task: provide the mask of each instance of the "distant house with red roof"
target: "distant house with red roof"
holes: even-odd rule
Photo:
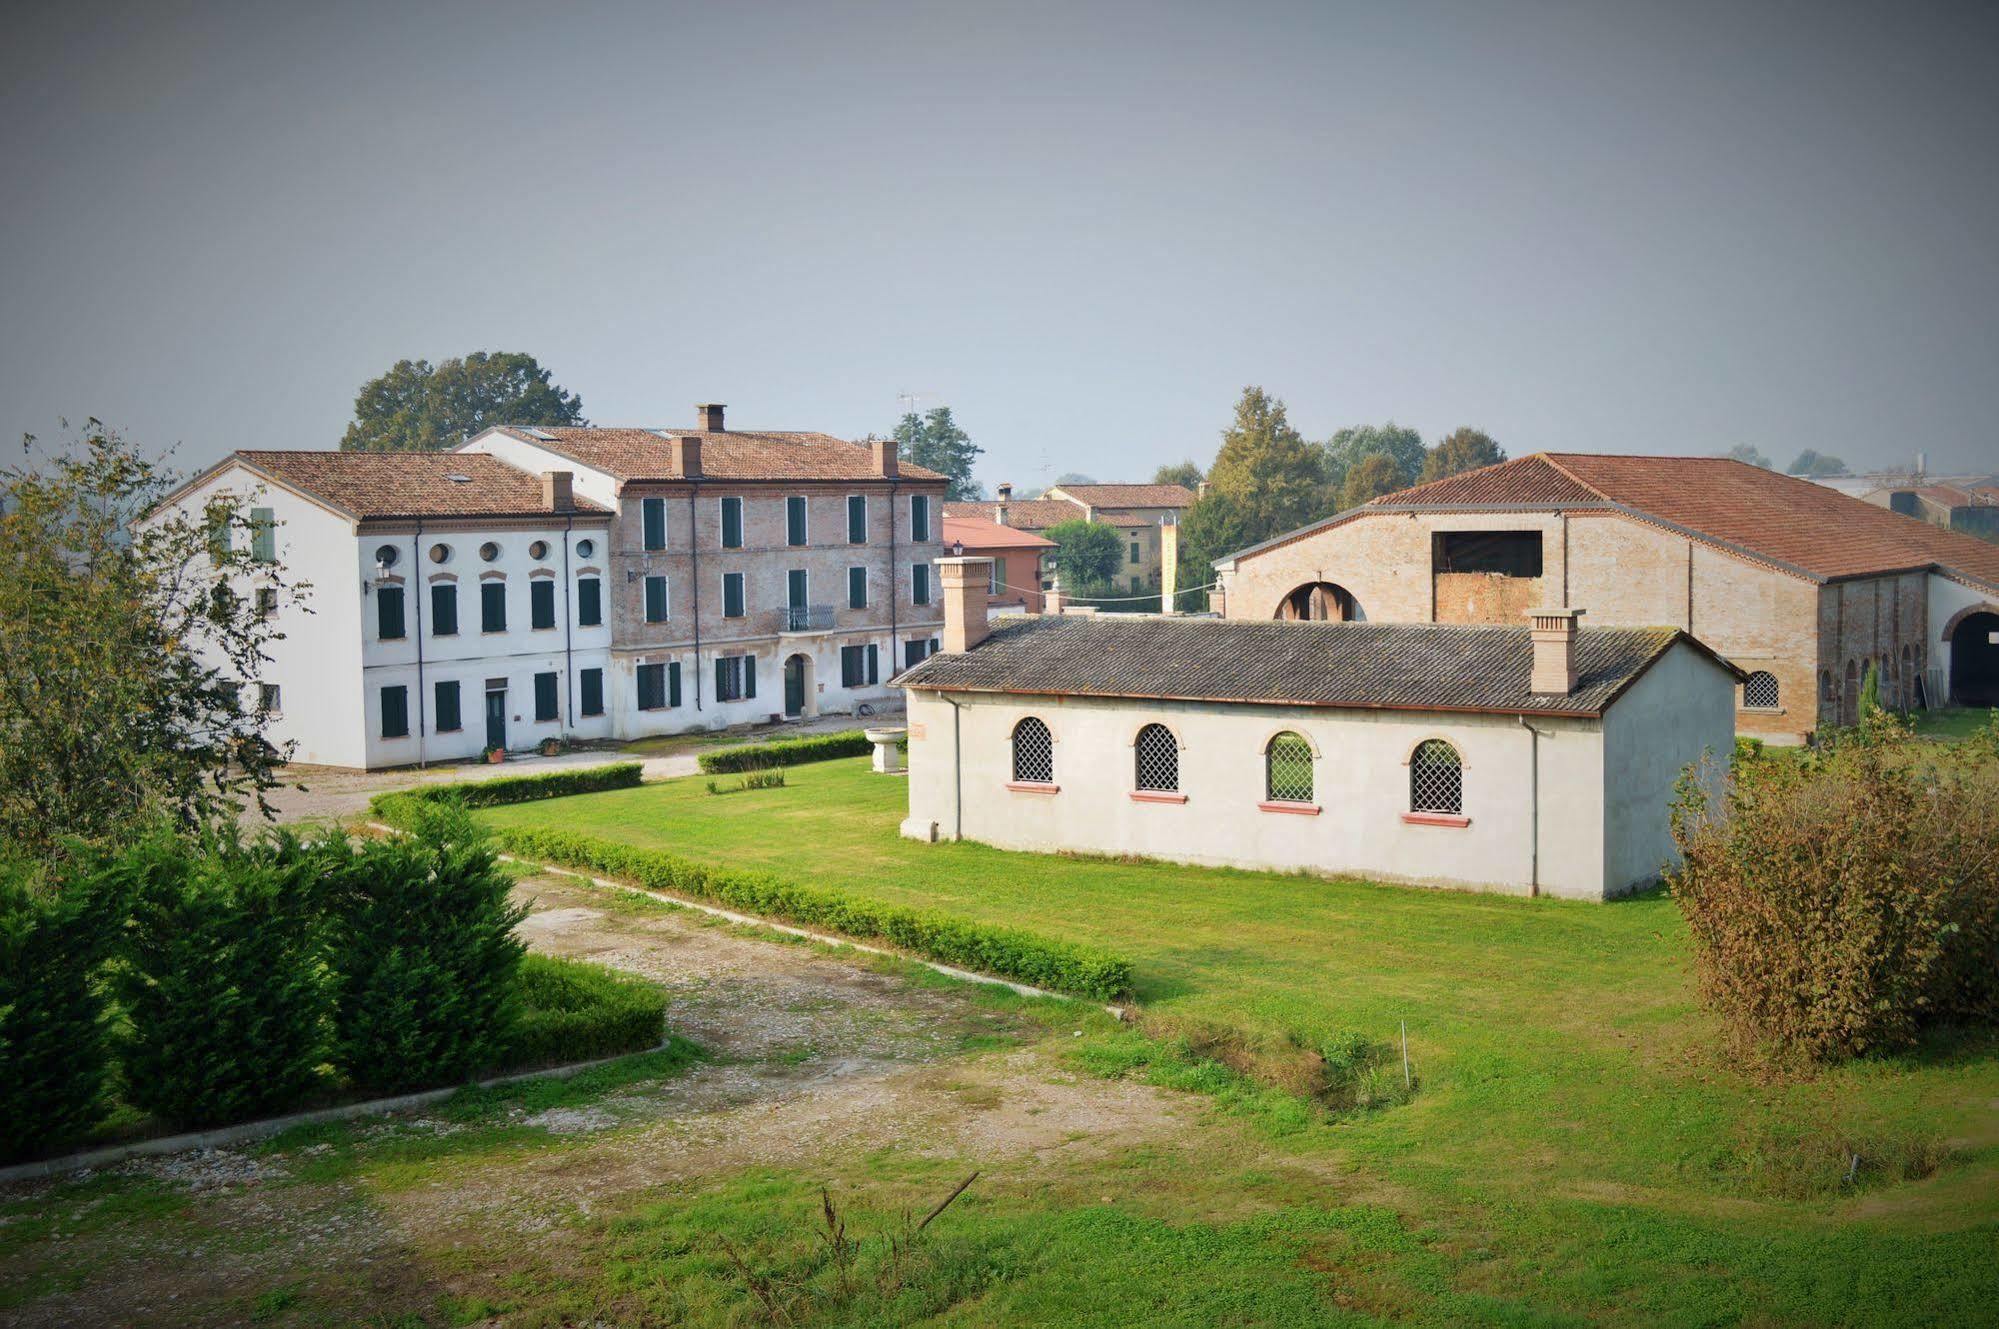
[[[990,559],[991,565],[987,604],[988,614],[1037,613],[1042,612],[1043,558],[1057,546],[1053,542],[1033,532],[999,524],[985,517],[947,515],[942,520],[942,541],[948,555]]]
[[[1536,607],[1580,609],[1597,627],[1672,626],[1698,637],[1745,672],[1736,719],[1742,732],[1795,741],[1824,721],[1846,723],[1857,717],[1860,686],[1870,665],[1880,668],[1883,698],[1894,704],[1999,704],[1999,547],[1790,476],[1724,458],[1535,454],[1397,492],[1244,550],[1216,563],[1228,618],[1517,624]]]
[[[1079,484],[1051,486],[1039,499],[1014,500],[1010,483],[997,486],[997,499],[991,501],[946,503],[946,518],[977,517],[1014,529],[1040,533],[1070,520],[1089,520],[1115,528],[1125,546],[1114,581],[1118,591],[1140,594],[1161,589],[1165,540],[1161,528],[1176,524],[1197,495],[1180,484],[1140,484]]]

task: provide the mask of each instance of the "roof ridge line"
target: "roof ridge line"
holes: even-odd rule
[[[1596,495],[1601,499],[1608,502],[1616,502],[1606,492],[1584,480],[1566,467],[1554,460],[1555,455],[1544,451],[1528,455],[1532,457],[1539,457],[1544,463],[1581,487]]]

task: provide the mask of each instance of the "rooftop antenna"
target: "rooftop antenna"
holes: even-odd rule
[[[925,400],[936,400],[939,394],[932,392],[917,392],[905,390],[898,393],[896,399],[902,406],[905,414],[917,413],[921,402]]]

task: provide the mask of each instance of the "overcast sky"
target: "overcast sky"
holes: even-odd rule
[[[950,406],[985,450],[982,480],[1143,479],[1164,460],[1209,459],[1243,384],[1269,388],[1309,437],[1391,417],[1433,438],[1462,423],[1485,427],[1508,449],[1703,453],[1751,442],[1783,464],[1803,446],[1879,463],[1927,448],[1934,469],[1999,466],[1998,5],[1588,3],[1568,5],[703,5],[13,4],[0,61],[0,428],[12,436],[95,414],[197,466],[234,447],[335,447],[361,382],[403,357],[442,358],[482,348],[532,351],[605,424],[688,425],[694,401],[726,400],[732,424],[859,434],[892,428],[904,391]]]

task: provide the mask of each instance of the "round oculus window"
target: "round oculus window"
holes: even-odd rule
[[[395,566],[399,558],[399,549],[393,545],[386,544],[379,547],[376,551],[376,562],[383,567]]]
[[[531,543],[529,547],[529,554],[532,559],[539,560],[546,558],[549,550],[547,542],[538,540]]]
[[[576,550],[577,555],[582,558],[588,558],[594,555],[594,541],[587,539],[577,541]]]
[[[443,543],[436,543],[428,551],[430,560],[436,564],[444,564],[450,560],[452,552],[451,547]]]
[[[495,542],[490,541],[481,545],[479,553],[482,560],[488,562],[492,562],[498,559],[500,555],[500,546]]]

